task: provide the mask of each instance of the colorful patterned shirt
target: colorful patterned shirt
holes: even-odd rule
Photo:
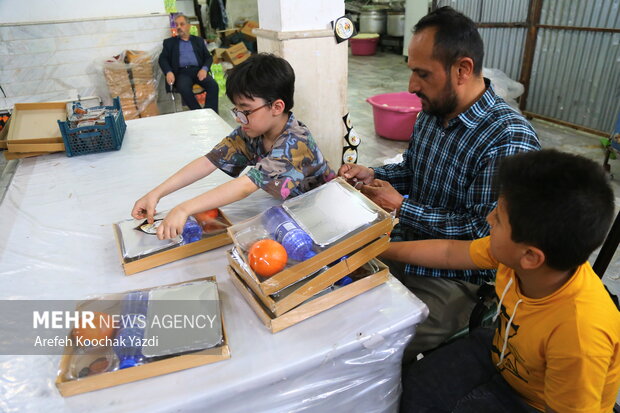
[[[326,161],[307,127],[295,118],[291,113],[284,129],[280,136],[276,138],[271,151],[265,152],[263,145],[263,135],[252,139],[244,133],[241,127],[236,129],[205,155],[214,165],[232,177],[238,177],[247,165],[254,165],[246,174],[254,183],[274,197],[282,200],[299,195],[317,187],[334,178],[335,174]]]
[[[489,80],[485,78],[487,89],[480,99],[468,109],[455,118],[450,120],[444,129],[442,119],[423,112],[419,113],[408,148],[403,155],[403,163],[374,168],[375,177],[387,181],[403,195],[408,195],[401,207],[398,224],[392,233],[392,240],[453,239],[476,239],[488,235],[489,229],[485,218],[495,206],[498,194],[492,184],[499,162],[503,158],[519,152],[539,150],[540,146],[537,136],[529,122],[511,108],[502,98],[495,94]],[[405,274],[435,277],[456,278],[479,284],[494,277],[492,271],[479,271],[443,270],[406,265]]]

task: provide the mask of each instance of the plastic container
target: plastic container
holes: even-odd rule
[[[262,219],[263,223],[270,235],[284,247],[289,257],[294,260],[299,261],[303,261],[312,257],[317,254],[313,250],[314,243],[309,235],[297,225],[297,224],[284,210],[281,206],[274,206],[265,211]]]
[[[379,34],[375,33],[362,33],[355,36],[350,39],[351,51],[353,55],[364,56],[373,55],[376,53],[377,47],[379,40]]]
[[[407,141],[410,139],[417,116],[422,109],[421,101],[417,95],[407,92],[396,92],[376,95],[366,100],[373,106],[373,114],[375,130],[378,135],[387,139]]]
[[[73,156],[117,150],[121,148],[126,128],[126,124],[123,115],[119,97],[113,98],[113,106],[107,106],[91,108],[92,109],[104,108],[109,109],[115,109],[118,111],[115,116],[110,115],[106,116],[104,125],[85,126],[71,129],[67,122],[58,121],[64,144],[66,153],[69,157]]]
[[[144,338],[147,319],[148,299],[149,295],[149,291],[135,291],[126,294],[122,304],[122,312],[121,316],[120,327],[117,332],[116,339],[118,345],[114,346],[114,350],[119,360],[119,368],[123,369],[139,365],[144,363],[145,358],[142,352],[142,347],[135,344]]]
[[[202,238],[203,227],[192,217],[189,217],[186,222],[182,234],[183,239],[182,243],[185,245],[193,242],[200,241]]]

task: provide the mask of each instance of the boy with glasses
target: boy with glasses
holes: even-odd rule
[[[308,191],[334,178],[335,174],[327,163],[307,127],[292,115],[295,75],[288,61],[274,55],[262,53],[254,55],[228,72],[226,94],[235,106],[231,113],[241,125],[218,144],[207,154],[191,162],[137,201],[132,209],[132,216],[136,219],[146,219],[152,223],[156,206],[161,198],[202,178],[219,169],[235,179],[182,203],[171,210],[158,228],[157,236],[161,239],[172,238],[182,233],[185,222],[190,215],[206,210],[220,207],[247,197],[260,188],[281,201]],[[244,176],[238,176],[249,165],[253,166]]]

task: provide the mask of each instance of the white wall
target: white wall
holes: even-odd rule
[[[236,20],[243,18],[250,20],[259,21],[258,9],[258,5],[257,0],[228,0],[226,5],[229,22],[229,27],[233,27]]]
[[[62,22],[43,22],[27,24],[5,22],[11,19],[29,21],[41,17],[38,12],[25,11],[24,3],[33,4],[50,12],[48,19],[58,14],[49,10],[55,7],[62,10],[75,5],[75,1],[22,0],[19,7],[21,14],[15,12],[11,15],[2,14],[8,3],[14,3],[14,0],[0,0],[0,14],[5,23],[0,25],[0,83],[7,97],[0,94],[0,109],[11,108],[14,103],[72,99],[78,94],[85,96],[97,95],[107,100],[108,92],[102,72],[103,61],[127,49],[151,51],[158,53],[162,40],[170,35],[168,15],[150,16],[144,13],[156,4],[163,9],[163,0],[140,0],[141,9],[136,9],[134,3],[126,8],[117,0],[110,0],[99,3],[106,4],[110,15],[141,11],[141,15],[128,18],[97,18],[81,19],[77,16],[93,16],[93,11],[88,11],[95,2],[84,2],[87,6],[76,7],[70,15],[75,20]],[[44,8],[41,3],[47,3]]]
[[[344,15],[344,2],[331,0],[316,0],[301,2],[297,1],[279,0],[261,0],[259,11],[260,25],[262,29],[278,31],[298,31],[327,29],[331,28],[330,21]]]
[[[11,23],[38,22],[44,22],[88,19],[165,13],[164,0],[106,0],[102,1],[92,0],[80,1],[58,0],[0,0],[0,24]]]

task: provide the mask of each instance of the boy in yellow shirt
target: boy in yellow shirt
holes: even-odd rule
[[[597,164],[582,157],[549,150],[519,154],[505,159],[498,172],[499,196],[498,206],[486,217],[491,227],[490,236],[473,241],[433,240],[393,243],[383,256],[399,261],[435,268],[460,269],[497,268],[495,290],[499,298],[498,312],[499,323],[495,331],[480,328],[471,332],[470,336],[440,348],[413,365],[403,378],[402,412],[437,411],[514,411],[611,412],[620,386],[620,314],[601,281],[587,261],[588,256],[603,242],[614,213],[614,197],[604,172]]]

